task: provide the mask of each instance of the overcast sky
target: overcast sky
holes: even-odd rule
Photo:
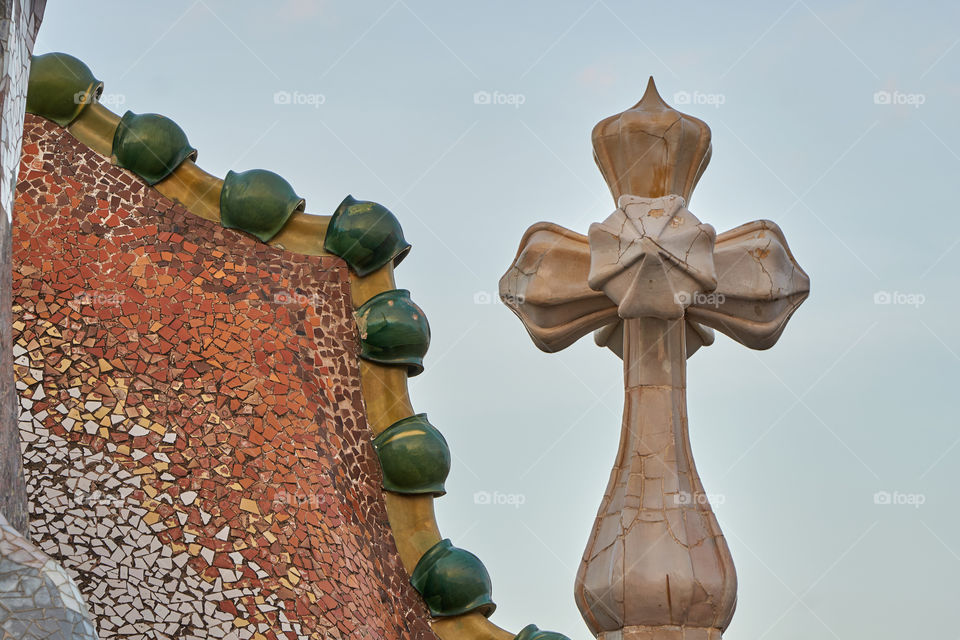
[[[454,457],[453,471],[437,508],[442,534],[480,556],[492,574],[497,624],[514,631],[531,622],[581,640],[591,638],[573,601],[573,579],[616,453],[622,404],[622,365],[588,338],[558,354],[539,353],[509,309],[488,301],[528,225],[546,219],[582,233],[615,207],[591,157],[590,130],[596,122],[637,102],[651,73],[668,103],[689,95],[685,110],[712,126],[714,154],[689,208],[719,231],[762,217],[777,221],[812,282],[812,292],[772,351],[754,352],[723,336],[689,360],[689,417],[694,456],[738,568],[739,606],[725,640],[954,637],[960,563],[960,433],[957,416],[960,219],[958,215],[960,8],[956,3],[842,2],[641,3],[622,0],[453,2],[412,0],[85,2],[49,0],[35,52],[64,51],[82,58],[105,84],[104,100],[113,111],[158,112],[176,119],[199,150],[199,165],[217,175],[261,166],[288,178],[313,213],[330,214],[346,194],[378,201],[396,213],[413,248],[397,275],[429,317],[434,338],[423,375],[410,381],[413,401],[448,438]],[[511,504],[477,504],[477,492],[495,493]],[[891,493],[890,504],[877,504],[877,492]]]

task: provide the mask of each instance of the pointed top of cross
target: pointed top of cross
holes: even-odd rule
[[[681,196],[689,203],[692,192],[709,162],[711,154],[711,132],[709,126],[701,120],[672,108],[661,97],[651,76],[642,99],[627,110],[601,120],[593,129],[592,140],[595,160],[616,202],[624,194],[654,198],[674,194]]]

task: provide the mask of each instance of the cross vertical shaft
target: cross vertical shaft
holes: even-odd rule
[[[686,352],[683,321],[645,318],[625,320],[623,345],[625,393],[621,440],[613,471],[577,575],[574,597],[590,629],[600,639],[622,631],[622,638],[670,640],[683,638],[681,628],[688,625],[708,630],[718,639],[732,616],[735,604],[736,580],[732,559],[708,504],[692,458],[687,427],[685,369]]]

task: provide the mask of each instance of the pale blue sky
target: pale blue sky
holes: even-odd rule
[[[114,111],[160,112],[177,120],[199,151],[199,164],[216,175],[261,166],[281,173],[307,201],[308,212],[329,214],[346,194],[378,201],[395,211],[414,247],[397,276],[428,315],[434,336],[424,375],[410,381],[414,405],[445,433],[455,457],[447,495],[437,503],[441,532],[481,556],[493,577],[497,624],[516,631],[531,622],[581,640],[590,638],[572,598],[573,578],[616,452],[622,400],[620,362],[585,339],[558,355],[538,352],[515,317],[500,304],[475,304],[476,293],[493,293],[527,225],[546,219],[581,232],[613,211],[613,202],[592,160],[589,133],[597,121],[635,103],[651,73],[668,102],[679,92],[712,97],[679,107],[711,125],[715,152],[690,208],[720,231],[760,217],[778,221],[812,282],[812,292],[773,351],[752,352],[723,336],[689,361],[689,411],[694,455],[739,570],[739,606],[726,640],[953,637],[960,554],[960,431],[956,411],[960,340],[957,336],[960,225],[955,177],[960,169],[959,7],[954,3],[836,2],[645,3],[614,0],[491,2],[292,0],[272,2],[49,2],[35,51],[64,51],[82,58],[105,84],[105,99]],[[874,504],[878,490],[923,496],[921,506]],[[474,504],[479,491],[522,496],[521,506]],[[478,90],[512,95],[514,104],[475,104]],[[893,304],[875,304],[877,292],[890,292]],[[275,104],[276,92],[289,92],[292,104]]]

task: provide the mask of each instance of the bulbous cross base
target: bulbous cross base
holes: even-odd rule
[[[590,630],[600,639],[619,640],[719,640],[721,630],[728,626],[736,605],[736,575],[730,553],[705,494],[692,457],[687,426],[685,382],[685,324],[682,319],[624,319],[624,350],[625,402],[621,441],[616,461],[575,581],[575,600]]]
[[[629,626],[617,631],[600,633],[597,640],[721,640],[721,630],[716,628],[684,627],[670,625],[672,626]]]

